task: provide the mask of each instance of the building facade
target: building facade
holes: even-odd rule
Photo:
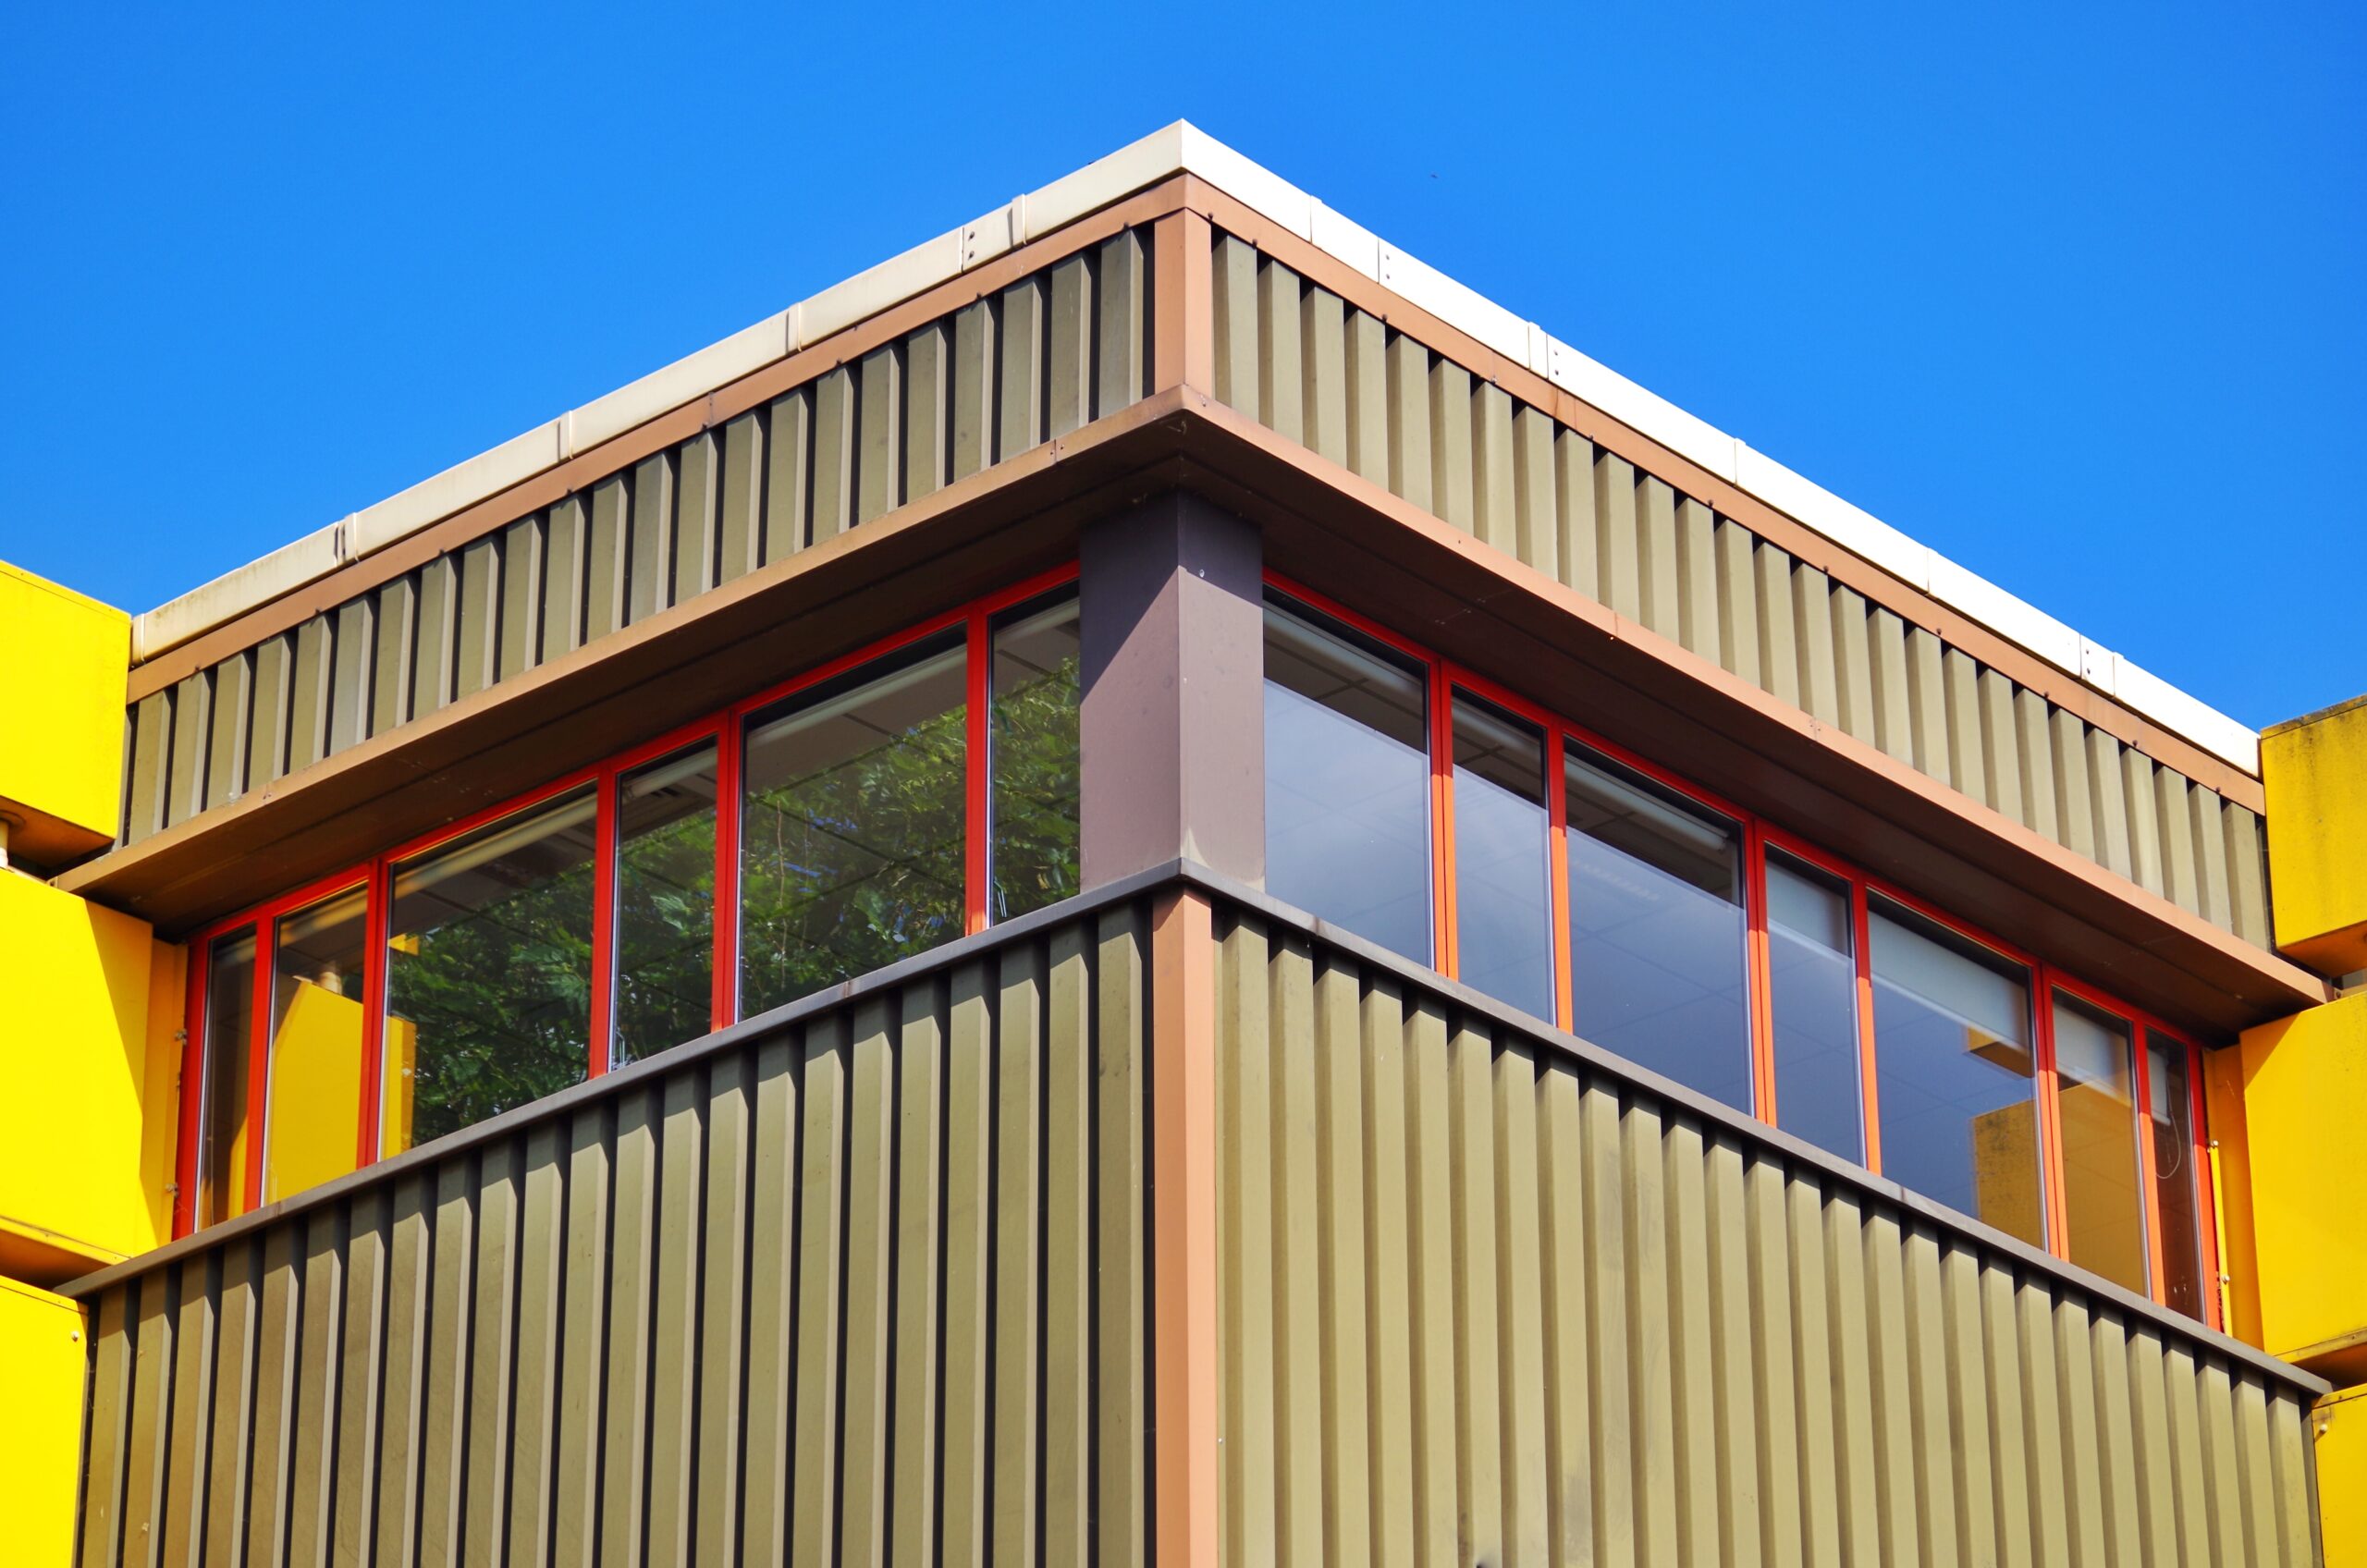
[[[2365,1550],[2367,1258],[2338,1194],[2367,1101],[2354,971],[2367,968],[2367,714],[2342,710],[2258,736],[1434,272],[1191,129],[1179,125],[137,619],[9,574],[0,637],[58,679],[0,725],[3,936],[0,1350],[25,1392],[12,1474],[37,1560],[82,1562],[2317,1562]]]

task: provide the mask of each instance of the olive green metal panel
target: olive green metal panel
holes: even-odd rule
[[[1304,279],[1237,237],[1216,231],[1212,242],[1215,396],[1231,407],[1768,692],[2246,939],[2264,944],[2265,866],[2255,819],[2207,789],[2125,747],[1892,609],[1878,606],[1663,479],[1595,447],[1552,417]],[[2109,790],[2091,781],[2109,764]]]
[[[887,344],[863,357],[855,367],[853,451],[854,457],[852,525],[871,521],[899,504],[902,400],[902,358],[900,345]]]
[[[165,1501],[158,1561],[166,1565],[198,1562],[203,1543],[201,1529],[204,1474],[211,1436],[209,1404],[212,1389],[212,1366],[217,1344],[215,1321],[220,1258],[196,1260],[178,1271],[173,1338],[177,1358],[171,1380],[177,1392],[170,1417]]]
[[[545,594],[545,573],[543,521],[539,513],[512,524],[498,535],[501,580],[495,680],[511,679],[539,662],[541,637],[538,622]]]
[[[382,586],[374,594],[376,644],[374,655],[369,730],[372,735],[384,734],[409,717],[418,591],[414,577],[407,576]]]
[[[592,486],[588,512],[585,571],[587,599],[583,635],[585,643],[615,631],[626,624],[629,535],[629,484],[621,473]]]
[[[775,400],[767,410],[765,521],[761,556],[767,564],[796,552],[809,541],[813,447],[813,396],[810,388],[800,388]]]
[[[673,538],[672,602],[678,603],[705,592],[716,584],[721,493],[721,453],[716,433],[704,432],[679,447],[677,513]]]
[[[121,1560],[123,1495],[132,1408],[133,1370],[136,1339],[127,1315],[136,1311],[141,1281],[134,1281],[103,1298],[90,1316],[92,1323],[89,1402],[85,1420],[81,1503],[78,1527],[82,1568],[110,1568]]]
[[[999,363],[998,414],[995,459],[1000,461],[1030,448],[1047,437],[1047,279],[1030,276],[1003,288],[996,300],[998,320],[993,336]]]
[[[1095,252],[1094,291],[1084,330],[1091,336],[1094,372],[1093,415],[1100,418],[1131,405],[1148,392],[1151,281],[1148,247],[1141,230],[1125,230],[1104,240]]]
[[[996,348],[997,316],[993,301],[980,300],[951,317],[950,435],[950,478],[959,480],[978,472],[994,460],[995,418],[999,359]]]
[[[1093,331],[1090,318],[1095,284],[1090,255],[1081,253],[1060,262],[1049,271],[1046,374],[1048,435],[1055,438],[1077,429],[1091,418]]]
[[[626,607],[626,621],[635,623],[669,607],[673,601],[673,545],[677,454],[669,450],[641,460],[631,471],[629,486]]]
[[[823,375],[815,391],[810,541],[818,545],[844,531],[853,521],[856,498],[857,389],[854,368],[842,366]]]
[[[999,953],[931,969],[770,1032],[688,1048],[439,1154],[435,1145],[102,1290],[94,1305],[83,1562],[136,1563],[983,1561],[990,1527],[1024,1545],[996,1561],[1142,1562],[1148,1556],[1147,913],[1128,902],[1012,937]],[[994,1441],[998,1422],[1029,1434],[1024,1450]]]
[[[717,508],[717,578],[726,583],[757,568],[762,562],[766,453],[765,422],[761,412],[752,411],[729,422],[723,432]]]
[[[579,647],[583,640],[586,592],[588,508],[581,496],[568,498],[545,514],[543,598],[539,615],[539,643],[537,662],[548,662]]]
[[[284,635],[266,640],[253,650],[251,692],[249,705],[249,732],[247,741],[248,779],[250,788],[276,779],[287,771],[288,764],[290,667],[293,643]]]
[[[435,712],[452,702],[459,655],[459,622],[460,597],[458,560],[447,554],[423,564],[418,574],[419,593],[411,695],[411,717],[418,718]]]
[[[2307,1399],[2168,1325],[2032,1268],[1990,1243],[1620,1072],[1458,1001],[1448,985],[1405,994],[1403,968],[1263,917],[1219,909],[1216,975],[1220,1503],[1226,1562],[2313,1563]]]
[[[167,772],[165,817],[167,825],[176,824],[202,810],[212,717],[212,672],[201,670],[184,679],[174,687],[171,706],[170,766]]]
[[[245,743],[251,717],[250,707],[252,697],[252,668],[249,656],[240,653],[215,667],[210,732],[207,741],[205,806],[210,808],[237,798],[246,790]]]
[[[907,502],[930,495],[947,481],[949,406],[951,390],[949,359],[951,336],[947,324],[936,323],[907,336],[903,347],[903,418],[901,496]]]
[[[1149,389],[1150,251],[1144,232],[1130,229],[788,391],[769,403],[591,483],[544,510],[497,522],[423,567],[329,610],[296,632],[269,639],[135,704],[129,715],[123,839],[128,843],[550,660],[1135,401]],[[1330,391],[1305,395],[1344,434],[1344,351],[1336,295],[1331,300]],[[1276,305],[1298,300],[1302,285],[1283,274]],[[1379,423],[1366,440],[1373,461],[1387,462]],[[1269,338],[1300,332],[1295,305]],[[1299,401],[1298,369],[1290,369],[1288,399]],[[1366,359],[1378,371],[1378,341]]]
[[[327,748],[332,754],[349,748],[367,737],[371,701],[372,661],[375,640],[373,596],[364,596],[339,606],[333,614],[334,631]]]

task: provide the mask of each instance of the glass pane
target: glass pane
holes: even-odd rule
[[[2183,1043],[2149,1034],[2147,1045],[2154,1166],[2153,1198],[2159,1213],[2166,1305],[2198,1318],[2204,1317],[2196,1128],[2193,1124],[2187,1047]]]
[[[389,1155],[492,1117],[584,1080],[588,1071],[595,803],[588,786],[542,807],[505,818],[395,867],[388,949],[388,1016],[385,1034],[381,1151]]]
[[[1752,1107],[1746,973],[1746,927],[1736,830],[1611,760],[1571,745],[1566,765],[1565,797],[1575,1033],[1742,1110]]]
[[[1548,1021],[1556,1013],[1550,888],[1550,818],[1546,804],[1543,737],[1538,729],[1460,692],[1454,700],[1454,855],[1459,976],[1466,984]]]
[[[990,919],[1002,920],[1052,903],[1078,891],[1080,827],[1079,611],[1072,595],[1065,602],[1024,615],[994,631],[992,667]]]
[[[623,776],[619,782],[619,851],[616,922],[618,951],[612,1062],[634,1060],[706,1034],[712,1025],[717,777],[716,748],[710,741]]]
[[[215,938],[208,952],[204,1011],[204,1095],[198,1164],[199,1191],[193,1212],[197,1225],[215,1224],[244,1211],[249,1135],[249,1070],[252,1034],[256,945],[252,929]]]
[[[1918,916],[1877,903],[1870,916],[1883,1173],[2036,1245],[2044,1245],[2043,1207],[2027,974],[2017,966]]]
[[[365,889],[357,887],[275,921],[275,962],[263,1195],[266,1203],[321,1183],[356,1168],[363,1068],[367,937]]]
[[[1768,912],[1777,1121],[1782,1128],[1855,1162],[1864,1162],[1859,1024],[1850,900],[1847,887],[1772,850],[1768,855]]]
[[[753,723],[747,738],[742,875],[742,1013],[748,1017],[963,934],[965,766],[964,654],[957,645],[880,674],[867,668],[862,684],[826,686]]]
[[[1267,888],[1273,896],[1399,953],[1426,962],[1431,960],[1430,808],[1424,681],[1417,670],[1363,644],[1269,606],[1264,651]]]
[[[2141,1294],[2152,1293],[2140,1178],[2132,1032],[2126,1023],[2057,992],[2054,998],[2054,1028],[2069,1259]]]

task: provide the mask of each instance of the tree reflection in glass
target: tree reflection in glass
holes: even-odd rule
[[[382,1100],[382,1150],[388,1155],[480,1121],[581,1082],[588,1073],[595,808],[587,785],[547,803],[508,816],[394,867],[388,953],[388,1019],[385,1046],[386,1081]]]
[[[712,1023],[717,775],[715,745],[707,742],[623,775],[619,782],[616,986],[612,1061],[632,1061],[705,1035]]]
[[[998,922],[1049,904],[1078,892],[1080,835],[1079,612],[1073,594],[1056,604],[1026,606],[995,630],[992,638],[990,917]]]
[[[966,753],[963,651],[935,643],[824,685],[752,720],[747,735],[742,844],[741,1015],[748,1017],[958,937],[963,932]]]

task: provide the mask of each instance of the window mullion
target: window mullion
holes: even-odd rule
[[[261,1205],[264,1152],[268,1137],[268,1088],[273,983],[276,968],[276,920],[264,915],[255,923],[252,1002],[246,1109],[248,1127],[246,1168],[241,1176],[245,1194],[240,1212],[251,1212]]]
[[[1853,947],[1857,971],[1858,1020],[1865,1163],[1868,1170],[1879,1174],[1883,1169],[1877,1075],[1870,921],[1866,885],[1862,879],[1853,878],[1849,882]]]
[[[619,851],[617,797],[620,785],[619,772],[612,766],[602,769],[595,786],[595,801],[593,924],[590,982],[591,989],[586,1064],[588,1077],[598,1077],[607,1072],[612,1059],[615,1006],[618,872]]]

